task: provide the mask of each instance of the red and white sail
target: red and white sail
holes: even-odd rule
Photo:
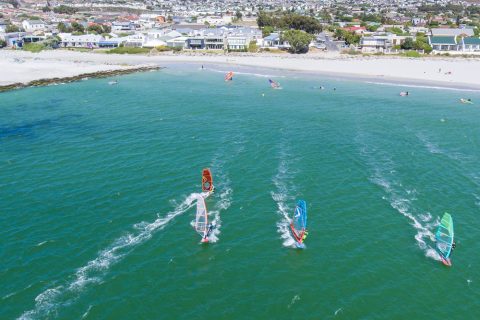
[[[199,194],[197,197],[196,214],[195,225],[194,227],[197,232],[202,236],[202,239],[207,239],[208,233],[208,214],[206,205],[205,200],[203,196]]]

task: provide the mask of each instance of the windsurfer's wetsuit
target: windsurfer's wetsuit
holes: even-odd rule
[[[208,231],[207,232],[207,236],[210,235],[210,234],[214,228],[213,224],[209,224]]]
[[[452,244],[451,251],[452,251],[456,248],[456,244],[454,241]]]
[[[308,231],[305,231],[302,237],[302,242],[306,240],[304,239],[306,239],[308,235]]]

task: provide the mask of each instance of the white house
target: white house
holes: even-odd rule
[[[252,38],[248,36],[238,36],[234,35],[234,36],[229,35],[228,37],[227,35],[227,45],[229,50],[247,50],[249,46],[250,42]]]
[[[130,31],[135,30],[135,25],[131,22],[114,22],[111,27],[112,31]]]
[[[210,25],[217,26],[221,26],[226,25],[232,22],[232,16],[228,16],[224,15],[226,16],[209,16],[205,17],[197,18],[197,23],[202,24],[208,23]]]
[[[100,42],[104,40],[104,36],[92,34],[82,35],[73,35],[69,33],[60,33],[59,36],[61,39],[61,47],[71,47],[94,48],[98,48]]]
[[[185,48],[186,44],[186,42],[188,39],[187,37],[183,36],[175,38],[167,41],[167,45],[171,47],[180,48]]]
[[[21,23],[23,27],[26,32],[43,31],[45,28],[45,23],[41,20],[25,20]]]
[[[466,38],[462,38],[461,46],[461,50],[464,52],[479,52],[480,54],[480,38],[474,37],[464,37]]]

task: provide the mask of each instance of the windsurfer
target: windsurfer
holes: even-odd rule
[[[451,251],[453,252],[456,247],[456,243],[454,241],[452,244]]]

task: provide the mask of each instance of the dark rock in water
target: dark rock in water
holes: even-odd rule
[[[16,83],[4,86],[0,86],[0,92],[3,92],[11,90],[34,86],[44,86],[57,83],[65,83],[79,81],[85,78],[102,78],[122,75],[140,72],[152,71],[162,69],[158,66],[143,66],[141,67],[136,67],[125,69],[113,70],[101,71],[90,73],[81,74],[76,76],[61,78],[53,78],[34,80],[26,84],[22,83]]]

